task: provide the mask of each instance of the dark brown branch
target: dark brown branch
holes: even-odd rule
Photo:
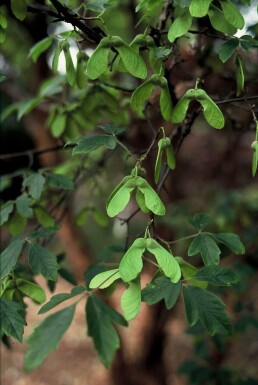
[[[26,156],[30,157],[33,155],[38,155],[50,152],[53,152],[58,151],[63,149],[63,145],[55,145],[57,146],[53,146],[44,148],[33,149],[19,152],[14,153],[2,154],[0,156],[0,160],[7,160],[19,157]]]

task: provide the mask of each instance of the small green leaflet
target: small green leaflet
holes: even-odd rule
[[[34,199],[38,200],[40,197],[46,180],[44,176],[42,174],[38,173],[32,173],[27,177],[25,178],[23,182],[23,186],[28,188],[28,194]]]
[[[0,226],[2,226],[6,221],[7,223],[8,219],[14,208],[14,203],[11,201],[7,201],[2,207],[1,205],[0,216]]]
[[[185,307],[186,316],[188,323],[192,326],[196,324],[199,319],[203,325],[212,336],[216,334],[223,335],[232,335],[232,326],[228,315],[225,309],[225,305],[217,296],[210,292],[204,289],[199,288],[199,287],[183,285],[183,295]]]
[[[88,57],[84,52],[80,52],[80,50],[77,55],[77,59],[76,78],[76,82],[79,89],[84,89],[86,85],[87,81],[86,71],[86,67],[88,59]]]
[[[245,250],[245,248],[238,235],[231,233],[220,233],[216,234],[212,233],[213,234],[210,234],[216,241],[225,245],[234,253],[237,254],[244,254]]]
[[[53,72],[57,72],[58,71],[58,67],[60,55],[62,51],[62,49],[59,43],[56,48],[53,56],[52,67]]]
[[[115,353],[120,346],[120,341],[117,333],[112,323],[116,323],[123,326],[127,326],[127,321],[118,313],[103,302],[102,302],[100,298],[92,293],[87,302],[86,307],[86,317],[88,328],[88,335],[93,338],[94,345],[102,363],[107,367],[110,367]]]
[[[106,271],[105,271],[98,274],[90,281],[89,288],[92,289],[98,288],[100,289],[104,289],[108,287],[114,282],[118,279],[120,278],[119,269],[114,269]]]
[[[240,278],[238,274],[228,268],[219,266],[205,266],[196,273],[193,277],[198,280],[201,281],[205,281],[211,284],[221,286],[229,286],[238,282],[239,282]]]
[[[104,47],[102,46],[103,42],[101,41],[99,45],[94,51],[92,55],[90,57],[87,64],[87,70],[86,72],[88,77],[93,80],[97,79],[99,77],[107,70],[108,66],[108,60],[110,51],[110,47]]]
[[[196,286],[206,289],[208,286],[207,282],[205,281],[198,280],[194,278],[193,278],[198,271],[198,269],[194,266],[184,260],[183,258],[179,257],[175,257],[175,258],[178,262],[184,279],[190,281],[190,284]],[[214,266],[215,265],[211,266],[214,267]]]
[[[233,38],[226,41],[226,42],[222,44],[219,50],[219,56],[220,60],[224,63],[232,56],[239,44],[239,39],[237,38]]]
[[[1,278],[9,274],[13,267],[15,266],[16,262],[22,251],[24,243],[24,239],[17,238],[12,240],[6,248],[1,252],[0,257],[0,278]]]
[[[57,138],[61,136],[64,132],[66,128],[67,120],[67,114],[63,113],[64,112],[57,111],[54,115],[54,116],[51,122],[51,132],[53,135],[53,136]]]
[[[24,116],[34,109],[35,107],[41,103],[42,99],[41,95],[36,97],[28,100],[26,100],[18,103],[17,119],[19,120]]]
[[[197,0],[191,0],[191,5],[190,3],[189,11],[192,17],[195,17],[200,18],[206,16],[208,12],[210,4],[211,4],[212,0],[201,0],[203,1]]]
[[[42,226],[47,228],[52,227],[55,225],[55,219],[49,214],[47,210],[46,210],[40,206],[35,206],[34,209],[34,213],[38,221]]]
[[[95,135],[93,136],[81,137],[76,141],[77,145],[74,148],[72,153],[73,155],[82,154],[86,154],[99,148],[103,146],[109,149],[114,149],[116,146],[117,140],[115,136],[107,135]]]
[[[170,279],[166,277],[158,277],[148,284],[146,288],[142,292],[142,300],[150,305],[154,304],[164,299],[166,307],[169,310],[174,306],[178,298],[180,292],[181,286],[181,280],[176,283],[172,283]]]
[[[123,45],[116,48],[127,71],[134,76],[141,79],[145,79],[147,75],[147,69],[144,61],[141,56],[137,53],[130,47],[123,42]]]
[[[43,314],[47,312],[55,307],[61,303],[76,296],[87,292],[87,288],[83,286],[75,286],[71,291],[71,293],[60,293],[55,295],[51,297],[50,301],[43,305],[39,311],[38,314]]]
[[[112,5],[108,3],[110,3],[109,0],[93,0],[95,1],[90,1],[84,5],[85,9],[88,9],[94,12],[102,13],[104,10],[111,6]]]
[[[218,265],[220,261],[220,256],[221,252],[219,248],[215,242],[210,235],[204,234],[201,233],[195,237],[191,243],[189,248],[188,251],[188,255],[191,256],[200,253],[204,263],[206,266],[211,265]]]
[[[20,342],[22,342],[22,340],[24,329],[24,325],[26,324],[25,317],[25,307],[23,303],[11,301],[5,298],[0,298],[0,311],[1,317],[0,322],[0,326],[1,336],[4,332],[7,336],[11,336],[16,339]]]
[[[220,2],[222,9],[224,15],[227,22],[236,28],[241,30],[242,29],[243,29],[245,25],[245,21],[243,16],[236,6],[232,4],[233,3],[229,0],[220,0]]]
[[[46,180],[46,182],[49,186],[54,187],[61,189],[68,190],[74,190],[74,184],[72,180],[66,175],[62,174],[53,174],[47,173],[45,174]]]
[[[208,14],[210,21],[211,24],[214,29],[224,33],[232,36],[237,32],[237,28],[234,27],[234,26],[227,22],[223,12],[218,8],[214,6],[211,5],[210,10],[209,8]]]
[[[192,17],[190,14],[188,9],[186,9],[182,14],[177,17],[170,27],[168,33],[168,39],[170,42],[174,42],[177,38],[182,36],[186,34],[191,27],[192,23]]]
[[[25,295],[31,298],[32,299],[36,302],[40,304],[44,303],[46,300],[46,296],[44,290],[38,285],[33,282],[26,280],[22,278],[18,278],[14,281],[18,289]]]
[[[256,141],[252,143],[252,147],[254,152],[253,151],[252,164],[252,173],[253,177],[255,176],[257,171],[258,165],[258,141]]]
[[[33,210],[31,207],[32,203],[32,199],[26,194],[25,193],[21,195],[16,199],[16,207],[18,212],[22,217],[27,218],[31,218],[33,215]]]
[[[54,226],[52,227],[44,228],[37,230],[35,230],[29,233],[29,237],[35,239],[41,238],[45,238],[49,237],[53,235],[58,231],[60,230],[60,227],[58,226]]]
[[[170,169],[174,169],[176,164],[175,155],[173,149],[171,145],[171,142],[169,137],[165,137],[161,139],[160,139],[158,143],[158,152],[155,165],[154,180],[156,184],[158,183],[161,167],[162,158],[164,151],[166,152],[167,162],[167,164]]]
[[[6,225],[12,236],[14,236],[18,235],[22,232],[25,227],[27,223],[27,219],[23,217],[16,211],[9,220],[7,224]]]
[[[51,280],[55,281],[57,278],[57,274],[59,267],[55,255],[45,248],[35,243],[31,243],[29,248],[28,257],[29,264],[34,274],[40,274],[42,275],[49,280]]]
[[[16,18],[22,21],[24,20],[27,14],[27,7],[26,0],[11,0],[11,9]]]
[[[125,319],[129,321],[136,317],[140,310],[141,306],[141,291],[140,282],[138,279],[135,281],[129,282],[129,286],[123,294],[121,298],[121,307],[123,311]]]
[[[40,55],[44,52],[51,46],[53,40],[53,36],[49,36],[35,44],[30,50],[29,52],[29,56],[32,60],[35,63]]]
[[[28,350],[25,355],[24,362],[24,367],[25,371],[30,371],[38,367],[42,363],[49,353],[57,349],[64,334],[69,327],[72,321],[74,314],[75,309],[75,305],[73,305],[51,315],[44,320],[34,331],[28,338],[26,342],[30,345]]]

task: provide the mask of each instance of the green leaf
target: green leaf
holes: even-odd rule
[[[133,93],[131,99],[132,108],[139,113],[141,113],[143,108],[143,105],[145,102],[150,96],[155,86],[152,82],[150,78],[149,80],[145,82],[136,89]]]
[[[120,279],[119,269],[114,269],[106,271],[105,271],[98,274],[90,281],[89,287],[92,289],[98,288],[100,289],[104,289],[108,287],[114,282],[118,279]]]
[[[160,198],[153,188],[150,186],[146,180],[140,177],[137,177],[138,183],[138,188],[142,193],[144,195],[146,207],[150,210],[155,214],[160,216],[165,215],[166,210],[164,205]]]
[[[65,301],[75,297],[76,296],[87,292],[87,288],[83,286],[75,286],[71,291],[71,293],[60,293],[55,295],[51,297],[50,301],[43,305],[39,311],[38,314],[43,314],[47,312],[55,307],[61,303]]]
[[[93,218],[96,223],[100,226],[104,228],[108,227],[109,223],[108,217],[106,215],[103,211],[97,208],[94,208],[93,211]]]
[[[124,43],[122,46],[116,47],[117,50],[127,71],[134,76],[141,79],[145,79],[147,76],[147,69],[144,61],[141,56],[137,53],[130,47]]]
[[[212,0],[201,0],[203,1],[197,0],[192,0],[189,9],[189,11],[192,17],[195,17],[200,18],[206,16],[208,12],[210,4],[211,4]]]
[[[196,324],[199,319],[204,326],[212,336],[216,334],[223,335],[228,335],[232,334],[232,326],[228,315],[225,309],[225,305],[217,296],[210,292],[204,289],[198,287],[192,286],[187,286],[183,285],[183,294],[185,306],[185,310],[188,323],[192,326]]]
[[[4,29],[6,29],[8,25],[7,19],[5,15],[1,12],[0,13],[0,26]]]
[[[108,67],[108,59],[110,51],[110,47],[104,47],[100,45],[104,43],[100,42],[99,46],[95,49],[92,55],[91,55],[87,64],[87,74],[89,78],[93,80],[96,79],[106,71]]]
[[[177,38],[182,36],[186,34],[191,27],[192,23],[192,17],[187,9],[182,14],[177,17],[170,27],[168,33],[168,39],[170,42],[174,42]]]
[[[174,306],[178,298],[180,292],[181,286],[181,280],[176,283],[172,283],[170,279],[166,277],[158,277],[151,282],[142,292],[142,300],[146,302],[150,305],[154,304],[164,299],[166,307],[169,310]]]
[[[23,217],[16,211],[11,217],[6,225],[11,234],[11,235],[15,236],[21,234],[27,223],[27,219]]]
[[[198,269],[194,266],[184,260],[183,258],[179,257],[175,257],[175,258],[178,262],[181,269],[182,274],[185,280],[189,280],[191,284],[192,285],[200,287],[206,289],[208,286],[207,282],[205,282],[191,278],[198,272]]]
[[[73,319],[75,309],[75,305],[73,305],[49,316],[40,324],[28,338],[26,342],[30,345],[28,350],[25,355],[24,362],[24,367],[25,371],[30,371],[40,366],[49,353],[57,349],[63,336],[69,327]]]
[[[34,208],[34,212],[37,219],[39,223],[40,224],[44,227],[49,228],[54,226],[55,224],[55,220],[45,209],[40,206],[37,206]]]
[[[245,252],[245,248],[238,235],[231,233],[223,233],[213,234],[212,232],[211,236],[218,242],[223,244],[227,246],[227,248],[231,250],[233,253],[238,254],[244,254]]]
[[[14,208],[14,203],[11,201],[7,201],[2,207],[1,205],[0,216],[0,226],[2,226],[6,221],[7,223],[8,219]]]
[[[200,253],[202,257],[203,261],[206,266],[211,265],[218,265],[220,261],[220,254],[221,252],[219,248],[211,236],[204,234],[198,234],[191,243],[189,248],[188,251],[188,255],[191,256],[196,255],[194,254]]]
[[[45,238],[49,237],[53,235],[58,231],[60,230],[60,227],[58,226],[55,226],[47,228],[42,228],[38,230],[35,230],[29,233],[29,237],[35,239],[41,238]]]
[[[121,307],[124,313],[124,315],[125,319],[129,321],[136,317],[140,310],[141,306],[141,289],[139,280],[135,281],[129,282],[129,286],[125,292],[123,294],[121,298]]]
[[[239,44],[239,39],[235,38],[233,38],[229,40],[222,44],[219,50],[219,56],[220,60],[224,63],[232,56]]]
[[[111,6],[110,1],[108,0],[93,0],[95,1],[90,1],[84,5],[86,10],[87,9],[88,9],[94,12],[102,13],[105,10],[109,7]]]
[[[77,146],[73,149],[73,155],[80,154],[85,154],[95,150],[103,146],[110,149],[114,149],[116,146],[117,141],[115,136],[107,135],[93,135],[95,136],[91,136],[79,138]]]
[[[58,44],[55,50],[53,57],[52,64],[52,68],[53,72],[57,72],[58,71],[58,67],[60,55],[62,51],[62,49],[60,45],[61,44]]]
[[[62,47],[64,53],[66,66],[66,72],[68,83],[72,86],[74,86],[76,81],[76,75],[73,62],[70,51],[70,46],[68,42],[66,40]]]
[[[220,2],[224,16],[228,23],[232,25],[236,28],[239,29],[243,29],[245,25],[245,21],[243,16],[236,6],[231,3],[231,1],[227,0],[220,0]]]
[[[18,104],[18,108],[17,119],[19,120],[25,115],[32,111],[42,100],[42,97],[40,96],[27,100],[23,101]]]
[[[1,335],[5,334],[8,336],[12,336],[20,342],[22,342],[22,340],[24,329],[24,325],[26,324],[25,317],[25,307],[23,303],[11,301],[7,299],[2,297],[0,300],[0,310],[1,318],[0,323]]]
[[[74,184],[72,180],[67,176],[63,174],[52,174],[48,173],[44,175],[46,176],[46,181],[49,186],[55,187],[60,189],[69,190],[74,190]]]
[[[172,102],[169,90],[167,85],[161,88],[160,100],[160,104],[161,114],[166,121],[170,121],[172,116],[172,110],[173,112],[172,106]]]
[[[219,9],[216,7],[210,7],[208,14],[210,21],[211,24],[214,29],[219,31],[233,36],[237,31],[237,28],[233,27],[233,25],[229,24],[226,19],[223,12]]]
[[[32,299],[36,302],[40,304],[44,303],[46,300],[46,296],[44,290],[38,285],[30,281],[26,280],[22,278],[17,278],[15,281],[15,283],[18,289],[24,294]]]
[[[228,268],[223,267],[219,266],[205,266],[197,272],[194,276],[197,280],[204,281],[208,282],[214,285],[223,286],[229,286],[238,282],[239,282],[240,278],[238,274]]]
[[[165,148],[167,159],[167,165],[171,170],[175,169],[176,165],[176,160],[174,151],[171,145],[171,144]]]
[[[176,283],[180,280],[181,274],[181,270],[179,265],[177,261],[171,253],[170,253],[164,248],[156,241],[152,239],[147,241],[149,241],[149,244],[147,246],[148,251],[154,255],[157,261],[160,268],[168,278],[170,278],[171,282]]]
[[[256,140],[254,143],[253,141],[252,147],[254,151],[253,153],[252,162],[252,173],[253,177],[255,176],[257,171],[258,165],[258,143]]]
[[[194,228],[199,231],[202,231],[210,222],[210,218],[207,214],[201,213],[197,214],[196,214],[192,220],[189,220],[189,221]]]
[[[57,138],[61,136],[64,132],[66,127],[67,119],[67,114],[59,112],[57,112],[54,116],[54,117],[51,123],[51,132],[53,135],[53,136]]]
[[[127,205],[130,199],[131,193],[134,189],[135,187],[136,186],[132,184],[132,180],[131,178],[123,184],[119,189],[115,189],[115,193],[111,193],[112,197],[108,199],[107,206],[107,213],[110,217],[114,217],[115,216],[119,213],[124,210],[124,209]]]
[[[127,326],[127,323],[123,317],[113,309],[101,301],[102,300],[93,293],[89,298],[87,302],[86,309],[86,316],[88,328],[88,335],[93,338],[94,345],[102,363],[109,368],[113,360],[114,355],[116,351],[120,346],[120,341],[117,333],[113,325],[113,322],[117,323],[124,326]]]
[[[47,37],[37,43],[31,48],[29,52],[29,56],[32,60],[35,63],[40,55],[44,52],[51,46],[53,39],[53,38],[54,37],[51,36]]]
[[[33,215],[33,211],[31,207],[30,207],[32,204],[32,199],[28,197],[28,195],[24,193],[16,199],[16,207],[19,214],[25,218],[31,218]]]
[[[24,20],[27,14],[27,7],[26,0],[11,0],[11,9],[16,18],[22,21]]]
[[[44,185],[46,181],[45,177],[42,174],[38,173],[33,173],[24,179],[23,183],[23,187],[28,187],[28,193],[32,198],[37,200],[40,198]]]
[[[196,98],[201,104],[203,108],[204,117],[211,126],[217,129],[220,129],[224,127],[225,122],[224,117],[220,109],[206,93],[204,90],[198,90],[198,95],[196,91],[197,96]]]
[[[35,243],[31,243],[30,246],[28,256],[28,260],[32,270],[34,274],[39,274],[43,275],[47,279],[55,281],[57,278],[57,272],[59,268],[55,255],[53,254],[45,248]]]
[[[83,52],[78,52],[77,57],[77,61],[76,78],[76,82],[79,89],[84,89],[87,83],[86,68],[88,59],[87,55]]]
[[[193,89],[190,90],[188,90],[185,95],[181,98],[174,108],[172,112],[172,122],[176,123],[180,123],[181,122],[185,119],[186,115],[191,99],[193,99],[195,94]]]
[[[16,262],[22,251],[24,243],[23,239],[17,238],[13,240],[9,243],[9,244],[0,254],[0,276],[1,278],[9,274],[13,267],[15,266]]]
[[[141,271],[143,267],[142,256],[145,249],[145,244],[146,240],[143,238],[137,238],[133,243],[124,255],[121,260],[119,266],[119,271],[121,279],[125,282],[133,281],[138,275]]]
[[[241,55],[239,54],[237,54],[235,60],[236,72],[236,76],[237,90],[236,95],[238,96],[243,92],[244,88],[245,80],[243,68],[243,60]]]

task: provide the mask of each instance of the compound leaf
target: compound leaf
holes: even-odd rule
[[[40,325],[36,327],[32,334],[28,338],[26,342],[30,345],[28,350],[25,355],[24,362],[24,368],[27,372],[36,368],[42,363],[49,353],[57,349],[63,336],[69,327],[73,319],[75,309],[75,305],[73,305],[53,314],[47,317]]]
[[[92,136],[84,137],[78,139],[78,143],[74,149],[73,150],[73,155],[80,154],[85,154],[95,150],[103,146],[110,149],[114,149],[116,146],[116,138],[115,136],[107,135],[96,135]]]

